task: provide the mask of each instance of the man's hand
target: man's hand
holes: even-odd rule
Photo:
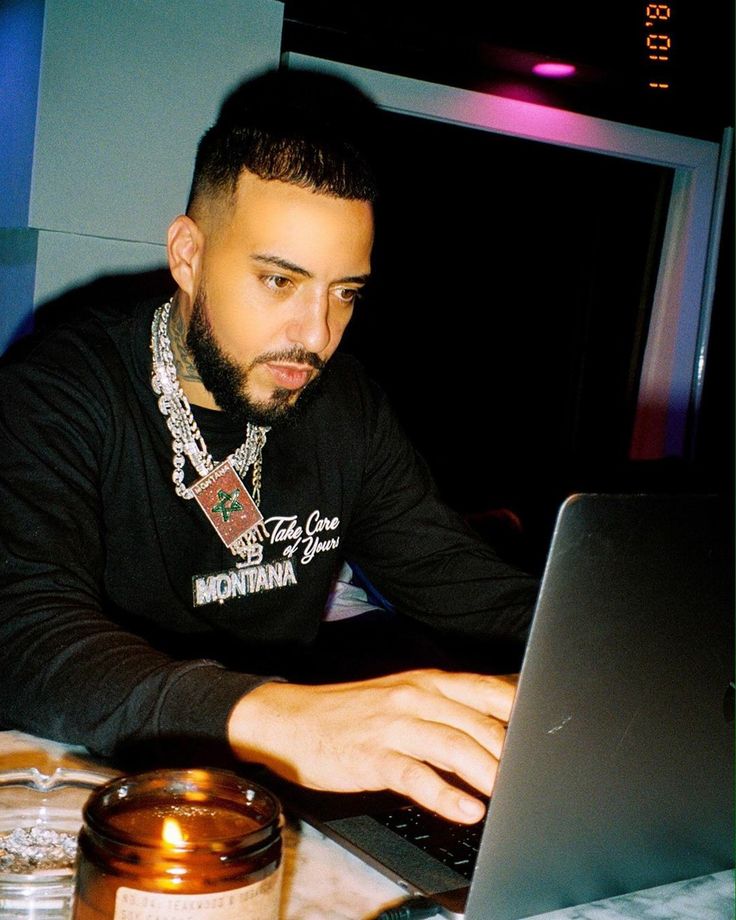
[[[279,775],[311,788],[347,792],[392,789],[451,820],[473,824],[484,815],[482,802],[447,783],[432,767],[454,773],[472,787],[486,794],[491,792],[515,690],[516,678],[420,670],[359,682],[314,686],[272,682],[262,685],[239,700],[229,720],[229,740],[239,758],[263,764]]]

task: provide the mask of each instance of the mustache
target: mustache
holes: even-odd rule
[[[259,364],[263,364],[273,362],[286,362],[307,365],[319,371],[323,369],[326,363],[315,353],[309,352],[299,346],[295,346],[289,349],[264,353],[260,355],[252,362],[250,367],[252,368]]]

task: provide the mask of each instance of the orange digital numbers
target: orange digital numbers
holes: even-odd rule
[[[661,21],[666,21],[670,19],[671,13],[671,9],[669,5],[656,3],[648,3],[646,6],[646,18],[648,22]]]
[[[670,4],[658,3],[647,3],[645,7],[645,26],[647,30],[644,40],[647,59],[657,65],[656,79],[649,79],[648,88],[661,90],[669,88],[669,82],[661,79],[660,66],[669,62],[672,45],[672,40],[670,34],[663,31],[664,23],[670,23],[672,15],[672,9]],[[655,76],[654,71],[651,76]]]
[[[669,51],[671,47],[671,40],[668,35],[660,34],[649,34],[646,39],[646,46],[649,53],[648,56],[650,60],[664,61],[669,60]]]

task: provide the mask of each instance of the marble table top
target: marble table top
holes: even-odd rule
[[[287,883],[284,893],[282,920],[372,920],[386,907],[400,904],[406,896],[400,888],[311,828],[307,827],[298,832],[295,828],[294,851],[286,857]],[[735,913],[734,872],[725,872],[679,883],[539,915],[546,920],[733,920]]]
[[[406,896],[401,888],[313,829],[288,821],[284,829],[285,865],[281,920],[374,920],[386,907],[399,905]],[[544,914],[544,920],[733,920],[735,903],[733,872],[724,872],[667,886]],[[66,746],[14,731],[0,732],[0,770],[36,766],[41,772],[50,773],[58,767],[100,770],[100,765],[81,748]]]

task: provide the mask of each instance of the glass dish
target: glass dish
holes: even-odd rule
[[[71,912],[77,835],[82,823],[82,808],[93,789],[110,780],[110,776],[87,771],[59,768],[49,776],[34,768],[16,770],[0,771],[0,918],[6,920],[67,920]]]

